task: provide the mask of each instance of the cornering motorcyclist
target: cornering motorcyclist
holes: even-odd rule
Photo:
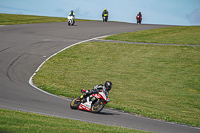
[[[90,95],[93,94],[98,94],[98,91],[99,93],[102,89],[104,91],[107,97],[108,97],[109,91],[110,91],[112,87],[112,83],[110,81],[106,81],[104,85],[100,84],[100,85],[93,86],[95,87],[91,90],[84,90],[84,89],[80,91],[84,94],[83,95],[79,97],[82,99],[83,99],[84,103],[86,100],[85,98]],[[93,97],[89,100],[94,101],[96,100],[96,97]]]
[[[105,17],[106,19],[105,20],[107,23],[108,17],[108,13],[107,9],[104,9],[103,13],[102,14],[102,18]]]

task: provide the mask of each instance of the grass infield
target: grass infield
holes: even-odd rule
[[[140,114],[144,116],[160,119],[197,126],[200,126],[200,101],[197,99],[200,99],[200,57],[200,47],[182,46],[169,46],[147,45],[143,45],[118,43],[96,42],[87,42],[72,47],[60,53],[53,57],[44,64],[34,78],[34,83],[40,88],[51,93],[58,95],[75,98],[81,94],[80,89],[92,89],[94,85],[102,83],[107,80],[113,81],[113,87],[109,95],[111,102],[106,106],[108,107],[127,111],[133,113]]]
[[[103,39],[110,40],[115,40],[122,41],[135,42],[154,43],[158,43],[177,44],[185,44],[200,45],[200,26],[177,26],[173,27],[170,27],[155,29],[141,31],[124,33],[115,35],[109,36]]]

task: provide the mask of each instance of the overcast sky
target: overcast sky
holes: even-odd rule
[[[142,12],[143,18],[142,23],[149,24],[158,24],[181,25],[200,25],[200,0],[103,0],[46,0],[0,0],[0,13],[18,14],[31,15],[50,16],[61,17],[66,17],[72,9],[76,15],[76,18],[85,19],[101,20],[101,13],[105,7],[109,12],[109,20],[133,23],[136,23],[136,16],[139,11]]]

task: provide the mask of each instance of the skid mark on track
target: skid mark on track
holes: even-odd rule
[[[21,54],[21,55],[17,57],[17,58],[10,63],[6,70],[6,76],[13,82],[14,82],[11,77],[10,74],[11,67],[14,65],[17,60],[19,60],[19,58],[20,58],[25,54]]]
[[[15,46],[13,46],[0,50],[0,52],[2,52]]]

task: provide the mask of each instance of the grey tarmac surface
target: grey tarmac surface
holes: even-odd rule
[[[127,32],[152,29],[156,28],[167,27],[167,25],[141,25],[125,23],[107,22],[109,23],[97,22],[84,22],[76,22],[76,26],[67,26],[67,23],[56,23],[34,24],[13,25],[5,26],[0,26],[0,108],[3,108],[13,110],[18,110],[66,118],[95,123],[99,123],[108,125],[121,126],[134,129],[157,132],[170,133],[195,133],[200,132],[199,128],[156,120],[141,117],[107,109],[103,109],[101,113],[97,114],[78,110],[71,110],[69,106],[71,100],[69,99],[62,98],[47,94],[35,88],[28,83],[30,78],[43,61],[55,53],[75,43],[101,36]]]

